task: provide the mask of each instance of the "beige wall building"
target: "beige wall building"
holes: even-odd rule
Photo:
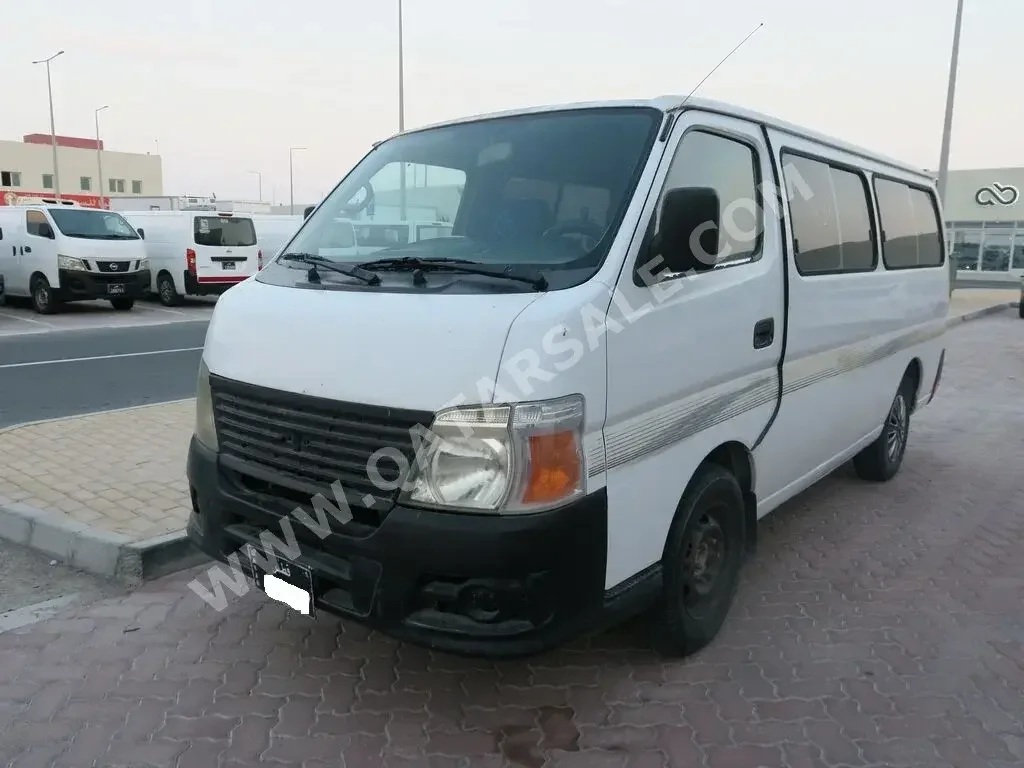
[[[57,148],[60,194],[62,198],[71,199],[86,205],[99,205],[106,207],[110,195],[158,196],[163,194],[161,157],[156,155],[110,151],[92,139],[57,136]],[[0,141],[0,205],[11,205],[20,197],[55,196],[57,181],[54,177],[51,138],[49,134],[30,134],[21,141]],[[102,191],[100,187],[100,163],[102,163]]]

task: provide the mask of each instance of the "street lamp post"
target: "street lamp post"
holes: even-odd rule
[[[290,199],[289,214],[294,214],[294,197],[293,158],[295,151],[302,151],[306,149],[305,147],[291,147],[289,150],[289,179]]]
[[[398,4],[398,111],[399,133],[404,132],[405,121],[404,116],[404,41],[403,18],[403,0],[397,0]],[[400,164],[400,221],[405,221],[407,214],[406,167],[404,160]]]
[[[957,0],[947,93],[947,97],[941,146],[937,189],[940,202],[945,203],[953,116],[961,31],[964,0]],[[950,291],[952,291],[956,275],[956,266],[950,258]]]
[[[94,111],[96,138],[97,166],[98,168],[98,184],[97,188],[101,207],[103,207],[104,188],[103,187],[102,154],[100,140],[99,117],[99,113],[107,109],[110,105],[104,105]]]
[[[259,202],[263,202],[262,193],[262,175],[260,171],[250,171],[249,173],[257,175],[258,179]]]
[[[58,172],[57,149],[51,80],[50,63],[65,52],[62,50],[45,59],[33,61],[32,64],[45,64],[46,69],[51,133],[52,156],[53,160],[54,186],[55,195],[59,200],[60,196],[59,174]]]

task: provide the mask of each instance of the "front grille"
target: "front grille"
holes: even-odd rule
[[[367,475],[367,461],[379,449],[396,449],[408,466],[414,459],[413,428],[417,425],[429,426],[433,413],[340,402],[274,390],[210,376],[215,424],[223,466],[234,476],[236,487],[293,505],[320,493],[333,503],[335,495],[329,486],[339,481],[357,521],[365,523],[369,518],[378,524],[394,504],[398,490],[380,490]],[[403,466],[385,455],[376,465],[383,480],[394,483]],[[359,514],[360,509],[374,511],[374,515]]]
[[[131,265],[131,262],[109,261],[97,261],[96,263],[98,271],[102,273],[124,273],[128,272]]]

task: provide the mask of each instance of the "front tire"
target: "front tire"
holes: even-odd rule
[[[60,301],[55,294],[47,279],[43,276],[39,276],[32,282],[31,295],[31,300],[33,308],[38,314],[47,315],[54,314],[60,310]]]
[[[913,391],[912,379],[905,376],[900,385],[884,422],[882,431],[878,438],[854,457],[853,463],[855,471],[861,479],[872,482],[885,482],[893,478],[898,472],[902,464],[909,434],[910,413]]]
[[[165,272],[160,274],[157,281],[157,292],[161,304],[167,307],[171,307],[180,306],[182,302],[182,296],[178,294],[173,280],[169,274]]]
[[[133,309],[135,300],[131,298],[115,298],[110,300],[111,305],[115,310],[122,311],[129,311]]]
[[[662,560],[663,574],[662,594],[657,619],[660,624],[655,644],[662,653],[669,656],[684,657],[700,651],[717,636],[729,612],[738,588],[742,566],[746,555],[745,502],[742,490],[735,477],[724,468],[709,463],[699,470],[680,503],[668,535]]]

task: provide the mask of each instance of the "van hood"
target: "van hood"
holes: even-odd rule
[[[58,246],[58,250],[64,255],[87,259],[91,261],[99,260],[103,261],[112,260],[131,260],[144,258],[146,254],[143,240],[98,240],[83,238],[65,238],[62,245]]]
[[[518,315],[544,293],[444,295],[347,291],[322,291],[273,286],[250,279],[228,290],[218,301],[205,339],[204,361],[212,374],[277,390],[363,404],[434,411],[454,402],[488,402],[510,327]]]

